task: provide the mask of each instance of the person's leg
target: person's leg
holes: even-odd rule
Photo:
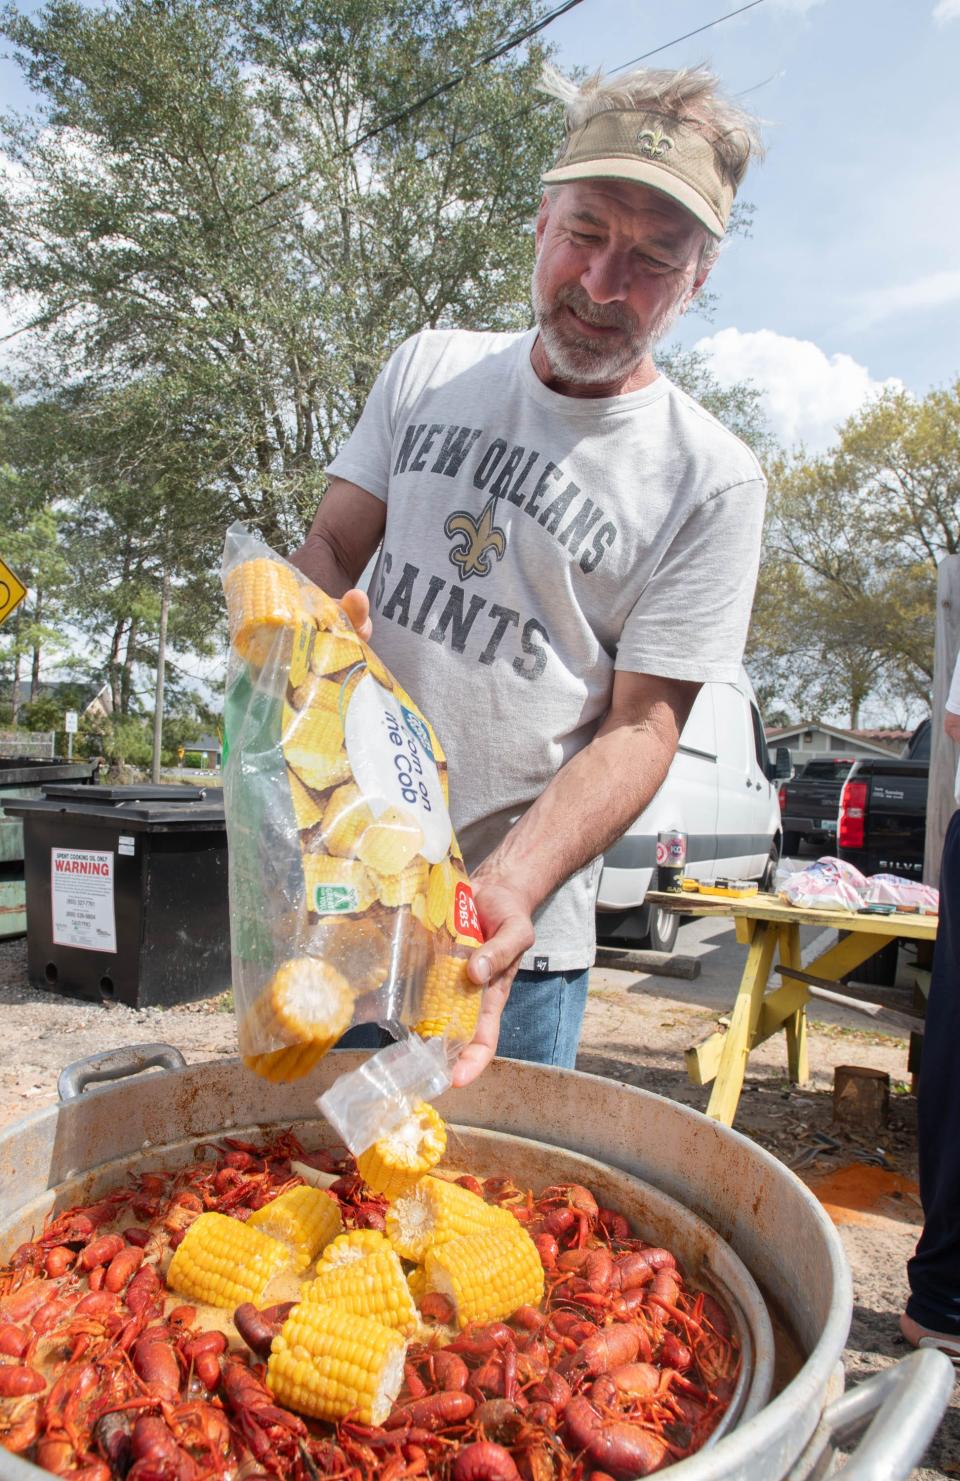
[[[502,1017],[497,1053],[505,1057],[568,1068],[574,1067],[587,997],[589,969],[557,973],[518,971]]]
[[[917,1330],[960,1336],[960,1073],[957,1056],[960,1049],[960,810],[953,815],[946,834],[941,865],[939,921],[927,1008],[918,1097],[918,1150],[920,1191],[924,1214],[924,1228],[915,1253],[907,1268],[911,1292],[906,1309],[905,1336],[917,1342]]]

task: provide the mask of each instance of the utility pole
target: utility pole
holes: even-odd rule
[[[955,779],[960,748],[946,736],[943,726],[944,707],[960,645],[960,555],[948,555],[939,563],[935,628],[934,676],[931,721],[931,755],[929,773],[923,881],[936,887],[938,883],[943,842],[948,822],[957,805],[955,797]]]
[[[169,572],[165,570],[163,578],[158,645],[157,676],[155,698],[155,708],[151,780],[155,784],[159,783],[160,775],[162,726],[163,720],[166,633],[169,605],[170,579]]]

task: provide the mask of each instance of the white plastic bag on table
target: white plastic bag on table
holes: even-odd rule
[[[862,905],[866,879],[856,868],[845,861],[827,856],[784,879],[779,888],[779,894],[787,903],[804,908],[837,909],[855,911]]]
[[[429,723],[347,621],[335,601],[237,524],[228,531],[222,566],[231,640],[225,708],[224,800],[227,826],[234,1003],[243,1062],[267,1079],[282,1081],[304,1076],[351,1024],[375,1021],[401,1036],[410,1031],[443,1041],[424,1058],[421,1046],[411,1046],[412,1061],[426,1068],[413,1074],[394,1049],[389,1084],[430,1095],[443,1088],[437,1065],[448,1065],[473,1034],[482,991],[466,977],[466,959],[482,939],[466,869],[449,820],[445,755]]]
[[[870,876],[867,880],[864,896],[865,903],[892,904],[898,908],[917,909],[926,914],[939,914],[939,893],[936,888],[891,874],[882,873]]]

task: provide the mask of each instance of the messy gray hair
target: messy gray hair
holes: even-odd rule
[[[765,153],[757,119],[719,92],[718,78],[705,66],[672,70],[639,67],[614,78],[597,72],[577,83],[571,80],[550,64],[545,62],[538,89],[564,103],[566,128],[573,132],[601,111],[626,108],[652,112],[696,124],[712,145],[721,177],[737,191],[752,158],[761,159]],[[701,257],[701,266],[711,266],[720,250],[720,241],[708,235]]]

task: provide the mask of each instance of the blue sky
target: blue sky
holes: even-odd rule
[[[683,345],[700,344],[721,380],[748,376],[765,389],[768,418],[783,443],[823,447],[832,439],[833,428],[883,382],[898,382],[917,395],[960,378],[960,127],[960,0],[765,0],[744,14],[658,54],[649,65],[677,66],[708,62],[727,90],[763,120],[768,157],[749,177],[740,195],[756,207],[752,238],[733,239],[712,274],[719,301],[712,323],[690,314],[678,334]],[[669,6],[640,0],[585,0],[545,32],[560,48],[558,64],[613,70],[638,55],[737,8],[739,0],[673,0]]]
[[[721,77],[724,87],[762,118],[769,155],[752,173],[740,194],[757,208],[751,238],[733,238],[712,275],[719,302],[711,323],[692,312],[676,331],[682,344],[703,349],[720,381],[749,378],[763,389],[769,425],[785,446],[827,447],[838,424],[885,384],[903,385],[917,396],[960,377],[960,89],[960,0],[763,0],[745,13],[659,52],[650,65],[677,66],[708,62]],[[611,70],[738,7],[738,0],[585,0],[543,32],[558,48],[557,64]],[[0,59],[0,96],[8,106],[28,107],[30,99],[13,62]]]

